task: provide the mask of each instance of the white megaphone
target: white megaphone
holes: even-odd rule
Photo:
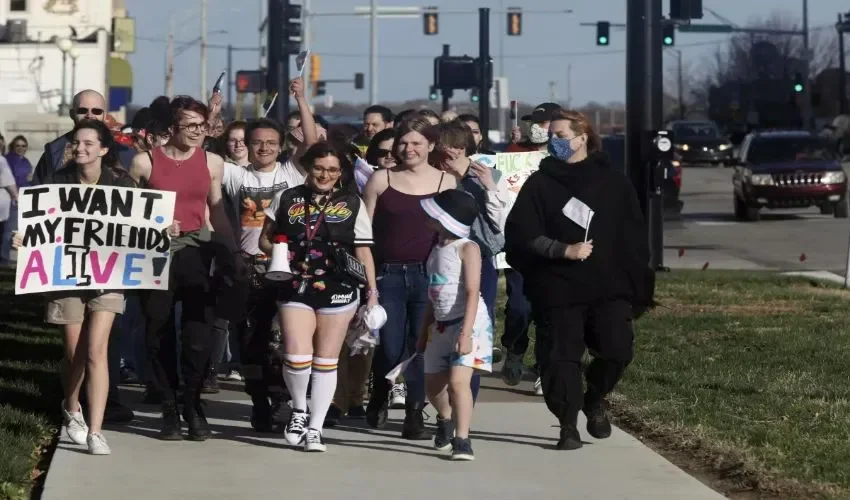
[[[284,235],[277,235],[274,240],[272,258],[265,276],[268,280],[275,281],[286,281],[293,277],[290,267],[288,244],[288,238]]]

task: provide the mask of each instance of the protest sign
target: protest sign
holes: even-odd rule
[[[167,289],[171,256],[169,230],[172,223],[176,196],[173,192],[106,186],[60,184],[23,188],[19,194],[18,229],[23,242],[18,250],[15,294],[25,294],[69,290]]]
[[[508,201],[506,209],[509,212],[513,205],[523,184],[538,168],[541,160],[549,154],[544,151],[534,151],[530,152],[510,153],[498,153],[494,155],[473,155],[471,159],[485,165],[493,167],[500,171],[507,184],[509,192]],[[496,263],[497,269],[510,268],[505,259],[504,252],[496,255]]]

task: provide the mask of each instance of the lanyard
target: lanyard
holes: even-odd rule
[[[328,197],[322,207],[320,207],[320,212],[314,225],[310,227],[310,214],[312,206],[312,197],[309,203],[305,202],[305,238],[308,243],[314,239],[318,232],[319,228],[325,217],[325,212],[331,200],[331,193]]]

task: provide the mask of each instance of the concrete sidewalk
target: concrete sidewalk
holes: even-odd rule
[[[208,413],[215,437],[207,442],[163,442],[155,439],[158,417],[153,406],[137,406],[137,418],[128,426],[105,431],[113,452],[109,457],[93,457],[63,436],[48,472],[43,498],[47,500],[75,498],[90,500],[279,498],[346,499],[391,499],[416,500],[485,498],[500,499],[684,499],[695,500],[724,498],[617,428],[604,443],[589,438],[580,422],[585,448],[572,452],[553,449],[560,430],[540,398],[515,397],[513,402],[496,402],[485,396],[476,409],[472,438],[477,460],[468,464],[448,461],[445,454],[431,450],[429,442],[409,442],[399,439],[403,411],[391,411],[388,428],[376,432],[362,423],[343,421],[344,425],[324,432],[329,448],[326,454],[307,454],[287,446],[281,435],[258,435],[249,427],[250,405],[238,392],[226,391],[208,405]],[[513,388],[490,388],[483,392],[513,392]]]

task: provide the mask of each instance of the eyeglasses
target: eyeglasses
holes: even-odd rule
[[[377,157],[380,158],[384,158],[392,156],[393,151],[392,150],[382,149],[378,148],[380,149],[377,149]]]
[[[90,113],[96,116],[100,116],[104,114],[104,110],[100,108],[93,108],[79,107],[74,111],[78,115],[85,115]]]
[[[312,167],[311,170],[312,173],[317,176],[322,174],[326,174],[331,177],[335,177],[341,175],[341,169],[335,168],[328,169],[320,167]]]
[[[185,130],[191,133],[205,132],[209,126],[205,123],[191,123],[189,124],[178,125],[180,129]]]
[[[261,147],[276,148],[280,146],[280,143],[277,141],[251,141],[250,144],[253,147]]]

